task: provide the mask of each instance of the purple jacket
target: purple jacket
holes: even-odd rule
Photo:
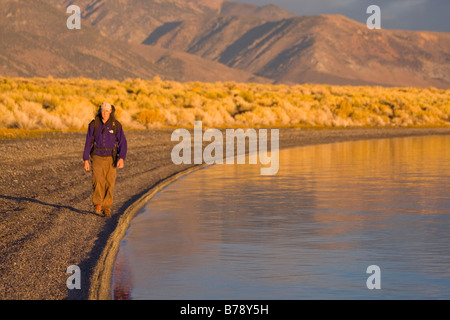
[[[112,156],[113,150],[100,150],[103,149],[114,149],[116,144],[116,138],[113,132],[113,122],[112,124],[113,116],[104,124],[100,119],[99,123],[98,128],[96,132],[95,139],[94,138],[95,121],[91,122],[88,128],[83,156],[83,160],[89,160],[91,151],[92,142],[94,142],[95,150],[94,154],[101,156]],[[121,124],[115,119],[116,125],[116,131],[118,147],[117,152],[118,157],[125,160],[127,153],[127,143]]]

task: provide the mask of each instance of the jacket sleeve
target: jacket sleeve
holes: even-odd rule
[[[126,159],[127,151],[127,141],[122,127],[121,125],[117,132],[118,148],[118,158],[125,160]]]
[[[83,156],[83,160],[85,161],[90,159],[91,146],[94,138],[93,136],[94,132],[94,127],[91,122],[88,128],[86,138],[85,146]]]

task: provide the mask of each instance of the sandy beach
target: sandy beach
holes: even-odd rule
[[[84,172],[82,159],[85,137],[85,132],[48,134],[38,139],[4,140],[0,142],[1,161],[0,188],[0,300],[61,300],[110,299],[110,284],[114,261],[120,242],[132,218],[157,191],[179,177],[199,168],[192,165],[174,165],[171,159],[171,150],[178,143],[171,141],[172,130],[153,130],[149,131],[125,131],[129,148],[125,169],[118,170],[112,218],[106,219],[93,213],[92,202],[91,172]],[[358,140],[427,135],[450,134],[450,128],[395,128],[389,129],[338,129],[322,130],[280,129],[280,149],[317,144]],[[81,271],[81,289],[69,290],[65,284],[70,275],[66,273],[68,266],[77,265]]]

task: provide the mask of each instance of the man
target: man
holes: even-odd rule
[[[92,167],[93,199],[94,213],[100,215],[103,213],[106,218],[111,217],[111,209],[113,202],[113,196],[116,177],[116,168],[123,168],[127,152],[127,142],[121,125],[115,118],[115,108],[106,102],[100,106],[98,114],[93,121],[89,124],[83,156],[84,164],[84,170],[89,172],[90,168],[89,158],[91,159]]]

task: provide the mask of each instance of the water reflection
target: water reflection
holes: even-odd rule
[[[393,298],[450,298],[450,291],[449,210],[448,183],[450,175],[450,137],[436,136],[365,141],[313,146],[280,151],[280,170],[277,176],[260,176],[259,167],[247,165],[219,165],[196,172],[170,185],[148,203],[143,213],[136,217],[121,246],[116,269],[129,268],[127,282],[114,280],[115,292],[129,290],[132,299],[216,299]],[[382,271],[382,290],[368,290],[366,268],[372,264],[379,265]]]

